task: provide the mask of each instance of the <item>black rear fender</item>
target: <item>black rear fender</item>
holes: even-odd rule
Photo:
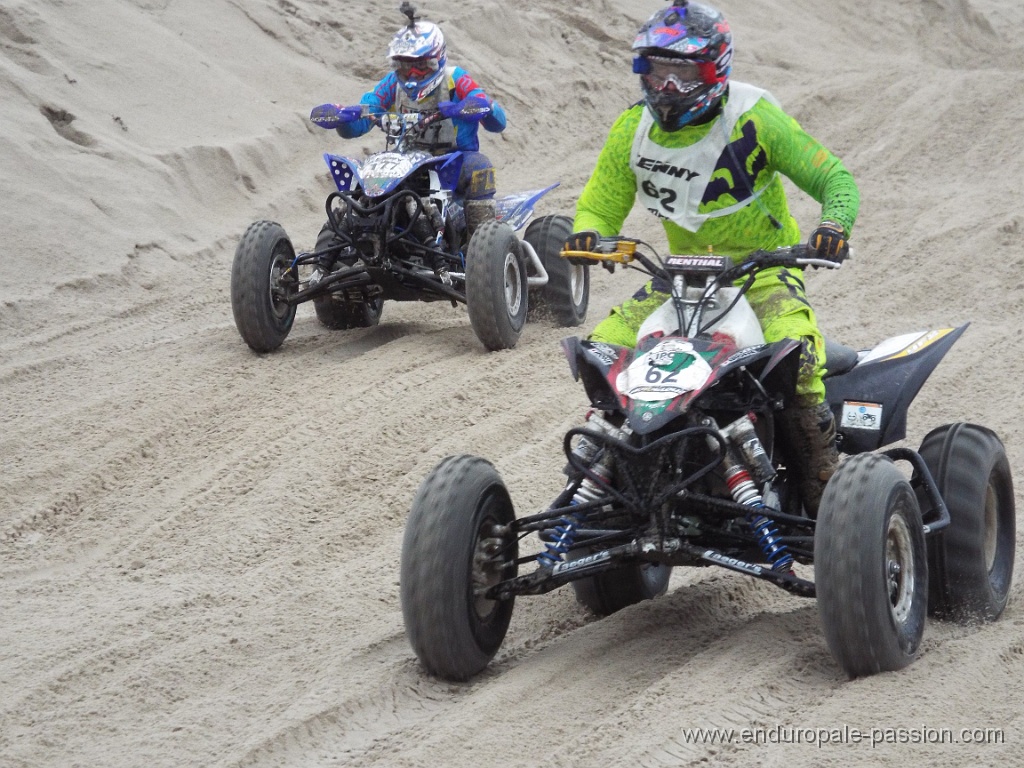
[[[931,373],[969,324],[960,327],[935,330],[890,338],[860,355],[861,359],[850,371],[825,379],[826,397],[836,419],[841,451],[852,454],[875,450],[903,439],[906,435],[906,419],[909,406]]]

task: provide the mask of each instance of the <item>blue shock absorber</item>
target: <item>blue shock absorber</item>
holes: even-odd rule
[[[778,540],[778,531],[774,528],[771,520],[764,516],[752,512],[747,515],[747,519],[751,526],[761,548],[774,571],[788,571],[792,570],[794,559],[784,544]]]
[[[569,551],[575,539],[575,532],[580,523],[576,515],[569,514],[561,517],[553,530],[557,537],[552,541],[545,542],[545,551],[537,555],[538,564],[545,567],[552,567],[563,561],[563,555]]]
[[[751,508],[746,517],[768,562],[773,571],[791,571],[794,559],[785,545],[779,539],[779,535],[771,520],[755,511],[764,507],[762,498],[746,469],[737,466],[727,472],[726,483],[735,500]]]

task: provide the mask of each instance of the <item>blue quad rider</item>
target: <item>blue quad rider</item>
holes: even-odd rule
[[[496,134],[506,127],[506,113],[463,68],[448,65],[446,43],[442,31],[436,24],[418,19],[414,6],[405,1],[400,9],[410,21],[394,35],[387,50],[392,70],[361,98],[360,103],[368,106],[369,114],[450,111],[457,114],[461,103],[489,106],[490,110],[484,117],[456,117],[434,123],[407,145],[411,148],[439,155],[458,150],[466,153],[455,193],[466,202],[467,244],[481,222],[494,219],[496,214],[494,199],[496,191],[494,165],[479,149],[478,126]],[[366,117],[336,128],[343,138],[355,138],[368,132],[373,126],[372,118]]]

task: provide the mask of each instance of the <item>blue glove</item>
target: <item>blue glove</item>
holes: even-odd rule
[[[440,101],[438,104],[439,111],[443,117],[449,119],[459,117],[459,103],[451,101]]]
[[[459,102],[443,101],[438,104],[438,108],[444,118],[450,119],[455,118],[473,121],[480,121],[490,113],[490,102],[482,96],[469,96]]]
[[[335,104],[323,104],[316,107],[311,111],[310,120],[319,126],[328,129],[336,128],[341,125],[355,122],[363,117],[361,106],[343,106]]]

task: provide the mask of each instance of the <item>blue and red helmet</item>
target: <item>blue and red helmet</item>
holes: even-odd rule
[[[632,46],[634,52],[633,69],[640,77],[646,104],[663,130],[675,131],[703,116],[719,103],[727,88],[733,54],[731,30],[723,15],[711,6],[683,0],[657,12],[648,19],[639,31]]]
[[[434,23],[410,19],[410,24],[397,32],[389,45],[388,56],[396,73],[398,83],[412,100],[417,102],[429,95],[440,85],[445,76],[445,69],[447,61],[445,40],[440,28]]]

